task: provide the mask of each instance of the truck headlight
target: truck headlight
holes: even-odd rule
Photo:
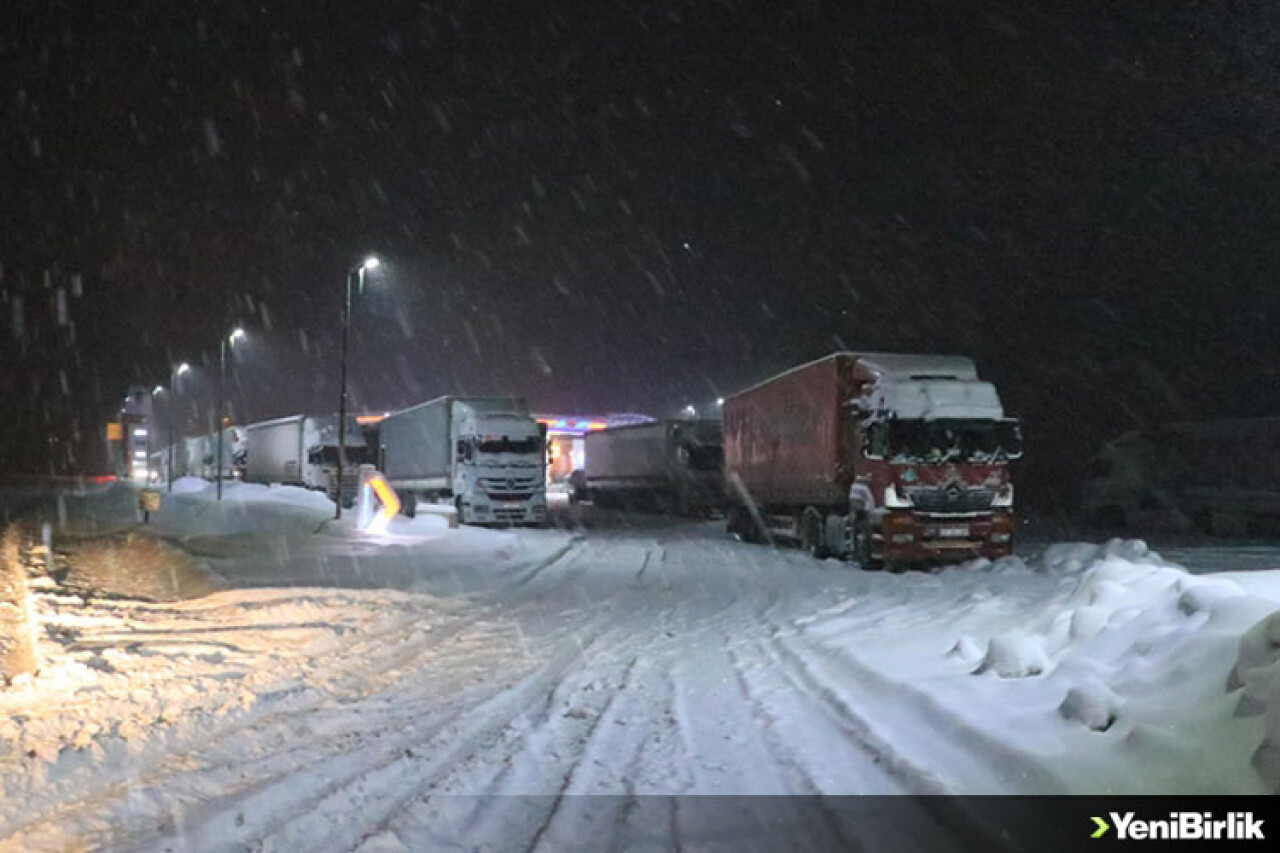
[[[991,505],[993,507],[1012,507],[1014,498],[1014,487],[1012,483],[1006,483],[996,494]]]
[[[884,507],[887,509],[894,509],[911,508],[913,504],[909,496],[903,494],[899,494],[895,485],[891,483],[885,488],[884,495]]]

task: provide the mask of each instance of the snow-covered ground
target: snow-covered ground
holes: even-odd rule
[[[0,844],[26,850],[95,847],[223,849],[387,850],[521,848],[694,846],[724,828],[649,794],[1080,793],[1271,793],[1280,783],[1280,570],[1191,575],[1133,542],[1052,546],[1030,565],[1017,559],[900,575],[862,572],[847,564],[730,541],[719,523],[598,522],[572,530],[453,530],[437,515],[395,520],[386,535],[371,537],[329,519],[332,504],[302,490],[230,484],[220,506],[204,484],[183,480],[152,521],[152,533],[188,551],[219,592],[179,602],[66,596],[48,580],[34,585],[44,668],[38,678],[0,692]],[[908,828],[823,813],[822,833],[873,847],[896,832],[930,848],[949,840],[933,820]],[[102,500],[102,515],[127,514],[128,500]],[[618,794],[584,809],[575,794]]]

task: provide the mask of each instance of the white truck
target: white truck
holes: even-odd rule
[[[390,486],[399,494],[404,514],[414,516],[418,500],[451,500],[462,524],[543,524],[546,520],[546,441],[544,429],[530,414],[523,400],[518,398],[445,396],[383,417],[378,428],[378,466]]]
[[[218,432],[211,433],[182,439],[175,449],[175,476],[200,477],[209,480],[215,479],[218,469],[215,463],[218,447]],[[224,428],[222,447],[222,477],[229,480],[243,474],[245,454],[245,432],[243,426],[233,425]]]
[[[720,420],[688,420],[661,421],[616,427],[590,433],[585,438],[585,493],[577,495],[603,508],[653,509],[677,515],[705,516],[724,505],[723,458],[723,436]]]
[[[295,415],[249,425],[245,428],[246,440],[245,481],[258,483],[292,485],[322,491],[336,499],[337,491],[336,474],[339,456],[338,416]],[[349,417],[345,437],[347,464],[344,470],[344,495],[354,495],[359,474],[359,465],[373,462],[372,454],[354,417]]]

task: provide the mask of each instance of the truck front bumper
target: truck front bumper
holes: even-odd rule
[[[954,563],[982,557],[994,560],[1013,554],[1014,516],[1010,511],[978,516],[930,516],[907,512],[889,512],[882,519],[878,536],[873,539],[873,549],[885,561],[891,563]]]
[[[462,501],[462,516],[459,521],[470,524],[491,524],[495,525],[512,524],[541,524],[546,522],[547,514],[545,498],[541,500],[502,501],[497,499],[468,501]]]

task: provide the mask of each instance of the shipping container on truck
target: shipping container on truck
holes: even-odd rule
[[[390,486],[399,493],[403,511],[412,517],[419,500],[452,502],[460,522],[468,524],[540,524],[546,521],[546,430],[531,416],[523,400],[512,397],[472,397],[446,396],[385,416],[378,425],[378,466]]]
[[[724,504],[722,432],[719,420],[684,419],[661,421],[615,427],[586,434],[584,450],[585,465],[585,497],[598,506],[658,510],[680,515],[706,516]]]
[[[337,498],[336,472],[339,459],[338,420],[336,415],[295,415],[248,425],[245,429],[245,480],[251,482],[300,486],[309,489],[324,491],[333,499]],[[354,496],[358,482],[360,465],[374,462],[374,455],[366,445],[362,431],[354,416],[349,416],[345,435],[346,463],[343,473],[343,496]]]
[[[729,532],[751,541],[774,537],[795,539],[817,556],[852,556],[867,569],[953,562],[976,557],[998,558],[1012,553],[1014,525],[1012,480],[1008,464],[1021,456],[1021,431],[1017,420],[1006,418],[994,385],[979,379],[973,361],[962,356],[838,353],[798,367],[727,398],[723,407],[726,489],[732,504],[728,522]]]

